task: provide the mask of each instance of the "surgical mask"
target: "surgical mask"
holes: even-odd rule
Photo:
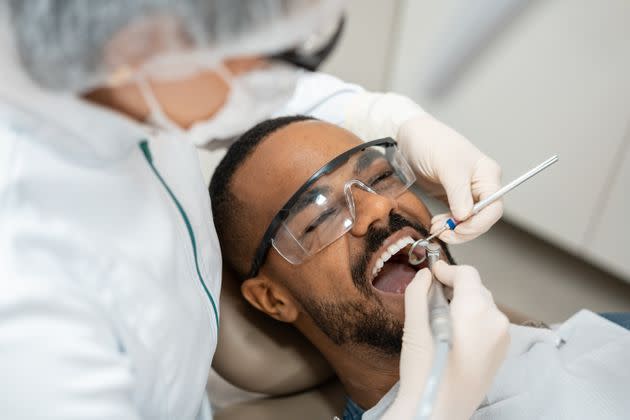
[[[137,85],[150,111],[147,122],[160,129],[175,133],[186,138],[198,146],[202,146],[216,139],[227,139],[239,135],[256,124],[272,116],[285,106],[293,95],[301,70],[286,64],[274,62],[263,68],[253,70],[238,76],[233,76],[225,66],[218,66],[216,70],[217,74],[222,77],[229,88],[228,96],[223,106],[209,119],[196,122],[187,130],[182,128],[168,117],[157,100],[145,76],[141,73],[136,79]]]

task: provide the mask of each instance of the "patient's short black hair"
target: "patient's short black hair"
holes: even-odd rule
[[[248,249],[240,246],[252,238],[246,238],[247,233],[237,227],[237,222],[245,216],[247,206],[231,193],[231,185],[234,175],[238,169],[255,150],[260,143],[272,133],[295,122],[310,120],[315,120],[315,118],[302,115],[295,115],[266,120],[256,125],[240,136],[236,142],[231,145],[226,154],[217,167],[212,177],[209,188],[214,222],[223,255],[223,259],[234,272],[238,275],[240,279],[244,280],[253,256],[243,255],[242,249]]]

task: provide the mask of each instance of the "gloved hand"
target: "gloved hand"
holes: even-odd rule
[[[455,220],[462,220],[471,213],[473,204],[499,189],[501,173],[500,167],[492,160],[482,153],[464,137],[432,117],[410,99],[404,96],[391,93],[380,93],[365,92],[356,94],[345,105],[343,126],[366,141],[384,137],[394,137],[405,156],[418,176],[418,183],[428,193],[446,200]],[[445,231],[439,238],[448,243],[459,243],[471,240],[487,231],[502,215],[503,204],[499,201],[489,206],[469,220],[456,227],[454,231]],[[432,233],[443,226],[444,222],[451,215],[436,215],[432,221]]]
[[[473,204],[493,193],[500,188],[501,169],[497,163],[482,153],[465,138],[457,132],[425,113],[410,118],[400,126],[397,137],[401,150],[418,176],[419,185],[428,193],[447,200],[451,213],[438,215],[432,219],[431,232],[435,232],[444,225],[446,218],[453,217],[457,220],[463,220],[471,213]],[[458,225],[453,231],[447,230],[438,237],[445,242],[453,244],[469,241],[486,232],[502,215],[503,207],[500,200],[483,209],[469,220]]]
[[[453,344],[448,360],[448,364],[441,382],[432,419],[449,420],[469,419],[486,394],[498,369],[505,357],[509,345],[508,320],[497,308],[489,291],[482,285],[478,272],[470,266],[450,266],[441,261],[434,265],[434,274],[440,282],[454,289],[450,307],[453,332]],[[421,399],[433,358],[434,345],[428,321],[427,296],[432,276],[427,268],[419,271],[405,292],[405,323],[400,364],[400,387],[396,398],[382,419],[410,419],[414,417]]]

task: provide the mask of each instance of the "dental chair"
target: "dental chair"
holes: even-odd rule
[[[345,403],[345,395],[342,387],[327,362],[307,340],[292,327],[269,318],[251,307],[241,296],[239,286],[230,273],[224,270],[220,307],[221,314],[218,345],[213,362],[213,369],[222,379],[211,376],[208,387],[211,401],[215,407],[215,419],[220,420],[247,419],[276,420],[292,419],[313,420],[331,419],[335,416],[342,416]],[[236,402],[216,401],[217,395],[224,393],[216,387],[228,387]],[[524,323],[527,318],[512,311],[501,308],[513,323]]]

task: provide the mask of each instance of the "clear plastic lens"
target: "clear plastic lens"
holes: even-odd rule
[[[285,224],[282,224],[272,242],[273,247],[289,262],[292,264],[300,264],[309,256],[299,242],[293,236]]]
[[[355,155],[344,164],[329,174],[322,176],[306,191],[296,201],[272,242],[275,249],[286,259],[293,264],[298,264],[329,245],[351,229],[354,223],[352,189],[359,188],[388,197],[396,198],[415,181],[415,175],[396,147],[372,146]],[[351,191],[348,195],[345,190]]]

